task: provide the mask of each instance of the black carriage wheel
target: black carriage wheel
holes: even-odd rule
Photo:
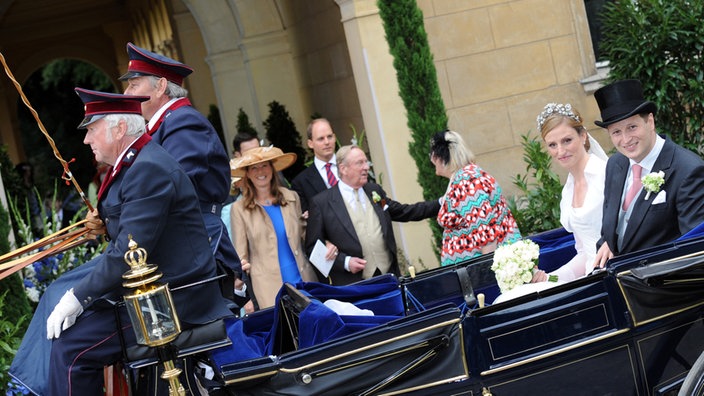
[[[677,396],[700,396],[704,395],[704,353],[702,353],[693,365],[685,379]]]

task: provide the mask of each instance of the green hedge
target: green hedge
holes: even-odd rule
[[[423,189],[424,200],[437,199],[444,195],[448,181],[435,175],[435,169],[428,157],[430,138],[437,132],[447,129],[447,118],[445,106],[440,93],[436,72],[423,21],[423,15],[415,0],[379,0],[378,5],[391,53],[394,59],[393,63],[396,70],[400,97],[402,98],[407,115],[407,123],[412,135],[412,140],[409,144],[409,151],[415,162],[418,170],[417,181]],[[437,254],[441,242],[442,231],[434,218],[430,222],[434,237],[434,245]]]
[[[704,24],[700,21],[704,13],[704,2],[687,0],[634,0],[608,2],[600,15],[603,28],[603,39],[600,47],[610,64],[609,81],[632,78],[642,81],[645,96],[657,104],[656,126],[659,132],[668,134],[674,141],[700,154],[704,155],[704,100]]]

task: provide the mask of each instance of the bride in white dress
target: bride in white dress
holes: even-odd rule
[[[538,117],[538,129],[553,160],[569,172],[566,182],[563,188],[560,206],[561,211],[560,222],[566,230],[573,233],[575,241],[576,256],[563,266],[549,274],[539,270],[533,277],[533,283],[547,280],[548,275],[557,275],[560,282],[573,280],[590,273],[593,269],[596,253],[596,243],[600,237],[606,162],[608,158],[596,140],[589,136],[582,123],[582,116],[569,104],[561,104],[549,103]]]
[[[548,103],[537,119],[538,127],[548,152],[554,161],[568,171],[567,179],[562,191],[560,207],[560,222],[565,229],[573,234],[577,253],[570,261],[551,273],[540,270],[536,270],[530,283],[524,284],[502,293],[494,300],[494,304],[534,292],[540,291],[587,275],[592,271],[597,250],[596,242],[600,239],[606,162],[608,157],[597,141],[589,135],[583,125],[581,115],[569,104]],[[548,282],[549,275],[557,275],[557,282]]]

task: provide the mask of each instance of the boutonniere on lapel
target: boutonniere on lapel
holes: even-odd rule
[[[657,194],[664,183],[664,177],[665,175],[663,171],[659,171],[657,172],[652,172],[646,175],[641,179],[643,187],[647,192],[645,200],[648,200],[652,192],[653,193]]]
[[[376,191],[372,191],[372,199],[374,203],[375,204],[379,204],[382,206],[382,210],[385,211],[387,210],[388,206],[386,203],[386,198],[381,198],[381,197]]]

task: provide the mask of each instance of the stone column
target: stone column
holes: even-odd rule
[[[268,115],[268,104],[273,101],[277,101],[286,108],[301,135],[305,135],[305,128],[309,119],[310,115],[303,112],[303,99],[301,95],[301,84],[298,78],[299,73],[293,59],[287,33],[282,26],[281,30],[275,30],[261,34],[248,36],[243,39],[241,44],[245,65],[249,73],[251,88],[255,95],[261,117],[257,119],[264,121]],[[259,128],[262,134],[264,129]]]
[[[237,117],[239,108],[243,109],[253,123],[261,119],[258,107],[250,89],[250,81],[245,68],[241,51],[235,49],[208,55],[205,59],[210,68],[213,84],[218,88],[216,92],[228,149],[230,156],[232,152],[231,142],[236,132]]]
[[[208,49],[203,53],[210,70],[229,150],[231,150],[231,140],[236,133],[235,129],[239,107],[243,109],[256,129],[264,137],[263,122],[268,115],[268,104],[275,100],[284,106],[302,134],[310,115],[304,113],[297,70],[292,57],[288,34],[279,15],[276,3],[272,0],[263,0],[254,2],[181,0],[188,5],[188,10],[198,22],[198,26],[188,27],[194,32],[199,28],[203,45],[197,44],[194,33],[187,36],[179,33],[183,52],[195,54],[194,48]],[[185,26],[185,19],[176,18],[179,31]]]
[[[406,204],[422,200],[422,191],[417,181],[417,169],[414,161],[408,151],[408,145],[411,139],[411,133],[407,125],[406,111],[400,96],[392,57],[389,51],[381,18],[375,0],[335,0],[340,8],[345,33],[371,155],[376,173],[381,176],[381,184],[393,199]],[[406,223],[395,223],[395,232],[399,247],[415,267],[417,271],[438,266],[438,261],[432,249],[432,235],[427,221]]]

